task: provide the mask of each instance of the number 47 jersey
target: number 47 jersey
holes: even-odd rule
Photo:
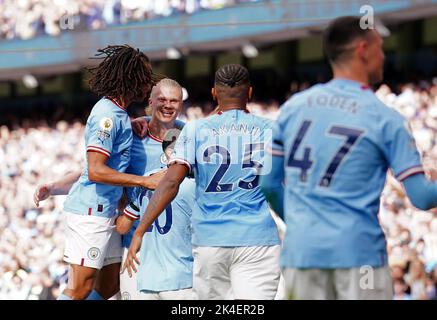
[[[274,128],[272,154],[284,157],[285,185],[285,217],[287,228],[281,260],[282,267],[299,268],[352,268],[367,265],[377,267],[386,265],[387,258],[385,237],[378,220],[381,193],[385,184],[387,169],[391,168],[396,178],[401,181],[409,176],[423,171],[419,155],[405,119],[400,114],[384,105],[369,89],[356,82],[343,79],[335,79],[325,84],[317,85],[293,97],[282,106],[280,115]]]
[[[279,241],[277,229],[264,196],[259,187],[259,170],[264,164],[263,160],[267,153],[265,149],[271,141],[272,133],[272,125],[270,121],[253,115],[242,110],[231,110],[188,123],[182,131],[178,139],[171,159],[169,164],[176,162],[186,165],[190,170],[194,171],[196,182],[196,201],[192,212],[193,244],[200,246],[225,247],[278,245]]]

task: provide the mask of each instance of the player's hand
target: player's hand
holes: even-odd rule
[[[52,184],[42,184],[37,187],[34,193],[33,197],[36,207],[39,207],[39,202],[47,199],[51,195],[51,191],[53,187]]]
[[[167,169],[164,169],[160,171],[144,178],[144,183],[141,185],[144,187],[151,190],[155,190],[158,185],[162,179],[165,175],[167,171]]]
[[[427,168],[426,170],[426,174],[429,178],[432,181],[436,181],[437,179],[437,170],[433,168]]]
[[[132,269],[136,274],[137,272],[137,268],[135,264],[135,262],[138,266],[140,264],[139,260],[136,255],[138,251],[139,251],[141,247],[142,237],[140,236],[135,232],[132,238],[130,246],[128,250],[128,252],[127,257],[122,267],[121,272],[122,274],[126,269],[130,278],[132,277]]]
[[[146,136],[148,129],[148,125],[147,121],[144,117],[140,117],[135,119],[131,122],[132,129],[134,133],[135,134],[142,139]]]

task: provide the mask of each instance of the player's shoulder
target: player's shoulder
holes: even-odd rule
[[[364,106],[365,109],[369,109],[378,114],[382,120],[388,121],[392,120],[397,121],[406,121],[405,117],[397,110],[387,105],[377,97],[375,93],[371,90],[365,90],[365,94],[361,102]]]
[[[209,128],[211,124],[217,123],[219,121],[217,118],[218,115],[211,115],[204,118],[197,119],[189,122],[185,124],[184,129],[188,131],[194,132],[197,130],[204,128]]]
[[[283,113],[285,112],[289,112],[296,109],[297,108],[293,108],[299,104],[306,103],[307,99],[315,94],[316,94],[325,90],[325,88],[326,84],[316,84],[302,91],[298,92],[295,93],[291,96],[282,104],[281,108],[281,112]]]
[[[100,100],[96,102],[91,111],[90,115],[96,117],[107,117],[114,118],[118,115],[116,115],[116,110],[113,105],[113,102],[105,98],[101,98]]]
[[[96,102],[93,108],[94,111],[100,111],[113,110],[113,103],[111,100],[104,98],[102,98]]]
[[[266,118],[261,116],[250,114],[248,115],[251,117],[251,121],[263,128],[272,128],[274,125],[274,120]]]

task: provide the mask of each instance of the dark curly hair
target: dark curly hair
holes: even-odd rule
[[[142,100],[146,98],[155,82],[150,61],[148,57],[138,49],[135,49],[128,45],[111,45],[97,51],[95,58],[104,60],[99,65],[88,69],[92,75],[89,81],[90,89],[99,96],[105,96],[131,102]]]

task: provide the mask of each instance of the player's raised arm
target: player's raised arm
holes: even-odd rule
[[[123,264],[122,273],[126,268],[130,277],[133,269],[136,273],[137,271],[134,261],[139,264],[136,254],[140,250],[143,236],[146,231],[155,220],[165,209],[177,195],[180,185],[187,175],[189,170],[184,164],[175,163],[170,166],[166,174],[156,189],[151,199],[144,215],[133,236],[129,249],[127,258],[124,265]]]
[[[34,202],[37,207],[39,207],[39,202],[45,200],[49,197],[55,195],[67,195],[73,184],[80,178],[81,172],[77,171],[78,172],[73,172],[66,175],[61,179],[54,182],[39,185],[36,189],[34,193]]]
[[[384,153],[397,180],[403,183],[408,197],[414,206],[422,210],[428,210],[437,206],[437,181],[431,181],[426,176],[416,144],[408,123],[399,113],[392,113],[386,123],[383,130],[384,148]]]

